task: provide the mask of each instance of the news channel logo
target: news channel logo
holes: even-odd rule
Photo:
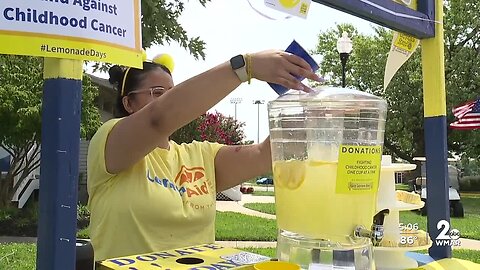
[[[438,236],[436,237],[435,242],[437,246],[459,246],[461,245],[460,236],[461,235],[459,230],[454,228],[451,228],[451,226],[449,222],[445,220],[440,220],[437,224],[437,228],[440,232]]]

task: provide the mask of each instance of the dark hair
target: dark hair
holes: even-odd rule
[[[152,71],[160,69],[166,72],[171,76],[171,73],[168,68],[163,65],[150,62],[143,62],[143,69],[131,68],[123,68],[117,65],[113,66],[109,69],[109,82],[116,88],[117,92],[116,106],[114,114],[114,117],[124,117],[130,115],[125,109],[122,100],[124,96],[127,96],[130,91],[136,90],[142,82],[147,74]],[[125,85],[123,85],[124,77],[127,70],[128,70],[127,76],[125,80]]]

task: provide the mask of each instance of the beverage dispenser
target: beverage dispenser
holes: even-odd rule
[[[380,173],[387,105],[385,100],[367,93],[350,89],[330,87],[319,87],[309,94],[292,90],[268,104],[269,120],[277,222],[278,227],[277,256],[280,260],[297,263],[304,269],[374,269],[372,254],[372,245],[377,245],[383,237],[383,219],[388,213],[387,209],[376,212],[376,195]]]

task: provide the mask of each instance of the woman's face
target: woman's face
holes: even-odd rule
[[[131,114],[138,111],[154,100],[162,95],[173,87],[173,82],[172,78],[168,73],[163,70],[159,68],[151,71],[147,73],[141,85],[137,86],[139,87],[130,92],[127,96],[123,98],[123,102],[125,107],[127,111]]]

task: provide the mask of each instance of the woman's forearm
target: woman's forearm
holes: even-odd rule
[[[215,105],[237,87],[241,82],[231,67],[228,61],[177,85],[161,97],[154,101],[150,107],[151,123],[155,125],[159,131],[169,135],[179,128],[188,123],[202,114]]]

